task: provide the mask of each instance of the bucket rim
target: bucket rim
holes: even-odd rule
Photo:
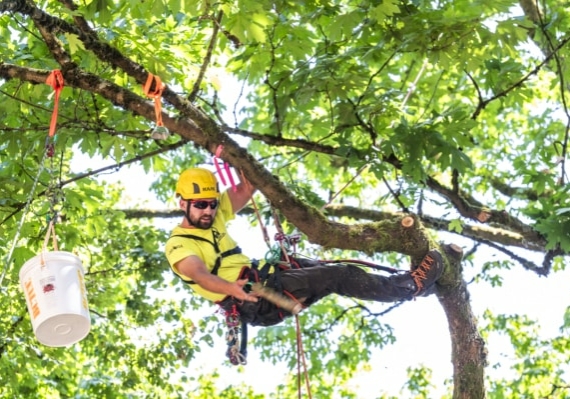
[[[36,267],[42,267],[42,258],[47,265],[48,262],[61,261],[66,261],[78,266],[82,273],[85,273],[81,259],[76,255],[70,252],[66,251],[42,251],[33,257],[29,259],[24,263],[20,269],[19,274],[20,281],[30,270]]]

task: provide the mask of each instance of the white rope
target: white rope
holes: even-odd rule
[[[12,260],[13,253],[17,244],[25,218],[29,209],[31,203],[41,174],[45,168],[45,162],[48,152],[48,148],[49,136],[46,141],[46,144],[38,173],[34,181],[28,198],[25,206],[17,229],[11,246],[6,258],[0,279],[0,290],[1,290],[3,283],[4,278],[10,268],[10,264]]]

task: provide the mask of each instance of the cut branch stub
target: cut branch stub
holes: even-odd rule
[[[488,212],[486,211],[481,211],[477,216],[477,220],[480,222],[484,223],[484,222],[488,221],[491,216],[492,215]]]
[[[408,228],[413,226],[414,224],[414,220],[411,216],[407,216],[402,219],[401,223],[404,228]]]

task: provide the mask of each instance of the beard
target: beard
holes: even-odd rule
[[[192,225],[197,228],[202,229],[208,229],[213,225],[214,219],[212,216],[201,216],[203,217],[192,219],[191,218]]]

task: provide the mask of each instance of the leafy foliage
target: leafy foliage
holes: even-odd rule
[[[172,190],[178,173],[189,165],[208,164],[215,149],[224,146],[222,157],[247,173],[266,197],[282,213],[285,232],[300,231],[313,243],[300,248],[315,257],[366,257],[406,267],[443,239],[461,240],[470,249],[462,266],[471,265],[475,283],[503,287],[506,270],[522,268],[542,276],[565,271],[570,245],[567,161],[570,112],[568,108],[568,10],[555,1],[453,0],[436,2],[386,0],[268,1],[123,0],[41,1],[1,0],[0,9],[0,47],[0,253],[5,260],[1,269],[0,290],[5,306],[0,313],[0,397],[104,397],[108,398],[263,397],[245,384],[223,387],[223,375],[186,375],[185,371],[203,348],[217,344],[223,335],[218,315],[195,316],[208,308],[171,277],[161,249],[168,232],[122,208],[130,193],[99,178],[133,163],[141,164],[153,195],[174,209]],[[373,353],[393,343],[397,334],[381,318],[391,307],[332,297],[322,301],[301,317],[311,377],[324,397],[357,397],[349,382],[371,362]],[[55,218],[60,250],[78,253],[85,267],[93,327],[87,339],[67,349],[40,346],[34,338],[19,287],[18,268],[43,249],[48,223]],[[534,323],[522,315],[496,316],[488,313],[482,335],[505,334],[513,344],[515,357],[513,378],[486,379],[493,397],[565,395],[568,344],[562,337],[539,339]],[[265,361],[295,366],[295,326],[292,321],[257,332],[251,343]],[[150,72],[160,77],[168,89],[162,94],[163,120],[172,133],[166,140],[152,139],[156,111],[142,89]],[[413,397],[431,397],[431,370],[413,366],[403,392]],[[66,81],[60,97],[56,137],[46,140],[56,96],[44,80],[49,72],[61,69]],[[441,293],[462,287],[464,269],[448,257]],[[273,397],[293,397],[297,389],[293,371],[289,379],[276,387]],[[469,295],[455,295],[465,311],[447,315],[451,327],[468,313]],[[401,229],[402,213],[416,216],[414,232]],[[455,359],[456,385],[471,378]],[[101,159],[100,170],[88,170],[80,161],[90,158]],[[274,209],[262,204],[262,221],[271,223]],[[501,260],[488,260],[488,247],[502,255]],[[79,171],[70,167],[79,158]]]

